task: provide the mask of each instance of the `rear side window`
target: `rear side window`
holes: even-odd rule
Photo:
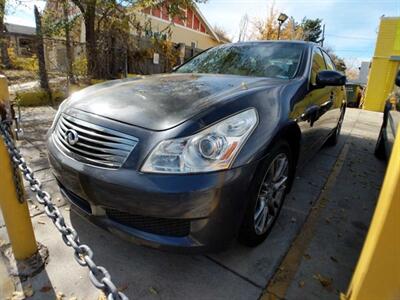
[[[323,51],[323,56],[324,56],[328,71],[329,70],[334,70],[336,69],[335,66],[334,62],[332,60],[328,54]]]
[[[327,70],[323,56],[320,49],[316,48],[314,48],[313,53],[313,58],[311,74],[310,81],[311,84],[314,85],[316,84],[316,79],[317,73],[323,70]]]

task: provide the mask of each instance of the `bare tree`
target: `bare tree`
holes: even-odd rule
[[[76,83],[76,81],[73,72],[73,59],[74,61],[73,54],[73,45],[71,45],[71,41],[70,28],[71,25],[69,21],[69,0],[63,0],[63,19],[65,35],[66,54],[67,66],[67,72],[68,78],[70,83]]]
[[[217,25],[214,25],[213,29],[216,34],[221,38],[226,41],[231,42],[231,39],[230,39],[226,30],[226,29],[221,26]]]
[[[359,69],[361,64],[361,60],[357,58],[353,57],[349,58],[346,58],[345,62],[346,66],[345,75],[346,73],[347,78],[351,80],[355,80],[359,78]]]
[[[246,41],[248,37],[248,32],[247,34],[249,22],[249,18],[247,14],[247,13],[244,15],[243,15],[240,21],[239,26],[239,31],[238,42],[245,41]]]
[[[4,34],[5,30],[4,19],[6,3],[6,0],[0,0],[0,39],[1,61],[5,68],[9,69],[10,67],[11,69],[11,63],[9,57],[7,48],[8,44],[8,40]]]
[[[96,10],[97,0],[71,0],[79,9],[82,13],[85,25],[86,50],[86,54],[88,65],[88,74],[93,77],[96,77],[95,68],[96,60],[97,56],[96,41],[95,20],[96,16]]]
[[[139,23],[135,20],[135,9],[140,10],[145,7],[155,7],[160,8],[166,5],[166,11],[173,21],[173,16],[178,16],[182,14],[182,7],[192,6],[196,2],[204,2],[207,0],[179,0],[169,1],[147,0],[116,0],[108,1],[86,0],[71,0],[78,8],[82,14],[85,26],[86,50],[86,54],[88,66],[88,74],[92,77],[99,77],[96,72],[97,54],[97,43],[98,33],[96,30],[96,18],[99,12],[105,20],[108,17],[117,14],[128,21],[132,21],[132,17],[136,24],[132,24],[134,29]]]
[[[44,48],[42,28],[41,16],[38,9],[36,5],[34,7],[34,12],[36,25],[37,45],[37,54],[39,66],[40,87],[44,90],[45,90],[48,95],[49,98],[52,105],[54,105],[52,97],[48,79],[45,61]]]
[[[327,53],[329,54],[336,66],[338,70],[345,73],[347,68],[345,61],[344,62],[343,58],[342,58],[335,54],[334,50],[333,48],[329,46],[325,46],[324,48]]]

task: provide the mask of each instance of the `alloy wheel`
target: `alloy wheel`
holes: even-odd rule
[[[278,214],[280,208],[285,195],[285,192],[287,185],[289,170],[289,161],[288,156],[284,153],[279,153],[274,159],[268,167],[259,191],[254,214],[254,228],[257,235],[262,235],[271,227]]]

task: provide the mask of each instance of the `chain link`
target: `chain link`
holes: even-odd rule
[[[19,202],[22,203],[25,201],[25,195],[23,187],[22,180],[19,170],[18,166],[15,164],[12,165],[13,173],[13,180],[15,184],[17,196]],[[11,135],[11,125],[10,121],[4,121],[2,122],[6,124],[6,130],[10,137]]]
[[[89,268],[89,278],[93,285],[104,292],[108,300],[126,300],[129,298],[118,290],[111,280],[111,276],[104,267],[96,265],[93,259],[93,252],[90,247],[80,242],[77,232],[71,227],[65,224],[65,220],[58,209],[51,200],[50,194],[42,189],[40,181],[34,177],[34,172],[27,165],[25,160],[21,155],[14,142],[9,130],[10,126],[9,122],[0,121],[0,130],[14,166],[15,173],[13,177],[21,179],[19,169],[29,184],[32,191],[36,193],[36,198],[39,203],[44,206],[44,210],[46,214],[52,221],[62,236],[63,242],[69,247],[74,248],[74,256],[76,260],[81,266],[85,266]],[[23,185],[16,185],[21,187]]]

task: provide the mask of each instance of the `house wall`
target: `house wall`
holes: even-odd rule
[[[9,47],[15,48],[14,49],[14,51],[17,56],[26,56],[28,57],[33,55],[34,51],[35,40],[35,36],[26,35],[10,33],[6,33],[9,39]],[[22,45],[21,42],[23,40],[29,43],[29,45]]]
[[[186,26],[176,23],[171,26],[171,38],[172,42],[177,43],[183,43],[189,46],[193,43],[195,43],[195,47],[203,50],[220,44],[221,43],[216,40],[208,33],[188,28]],[[153,33],[157,33],[161,32],[170,25],[170,21],[149,15],[144,14],[140,14],[137,18],[143,25],[149,19]],[[136,34],[133,29],[132,33]]]
[[[45,44],[44,51],[45,49],[46,68],[50,71],[67,72],[67,62],[65,41],[61,40],[53,39],[55,40],[46,39]],[[84,43],[74,43],[73,53],[74,59],[84,56]]]
[[[132,56],[132,53],[129,54],[127,63],[128,69],[128,73],[141,74],[146,75],[153,74],[166,73],[171,72],[171,64],[167,63],[167,59],[163,53],[159,53],[159,59],[158,63],[154,63],[154,57],[144,57],[139,59],[136,57]],[[197,48],[193,48],[189,46],[186,46],[181,49],[183,55],[182,60],[186,61],[203,50]],[[147,38],[139,38],[138,43],[141,49],[148,49],[153,47],[153,44],[151,40]],[[183,62],[178,60],[175,65],[178,65]],[[178,47],[182,47],[182,43],[174,46]]]

